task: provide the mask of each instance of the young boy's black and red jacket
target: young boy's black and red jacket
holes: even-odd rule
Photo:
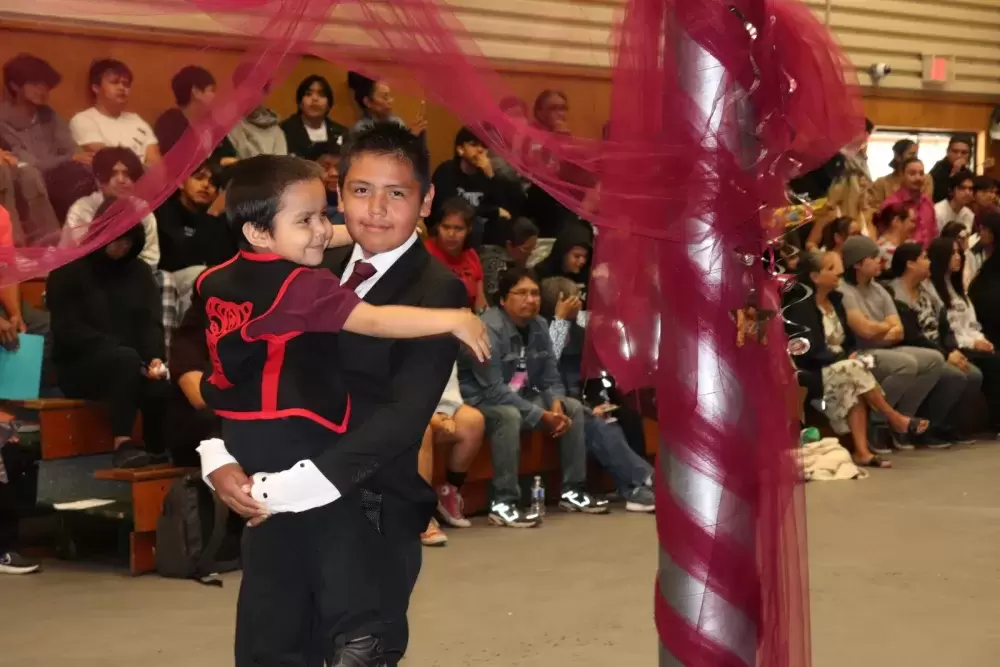
[[[231,453],[248,473],[269,470],[283,470],[301,460],[314,457],[346,430],[350,414],[350,401],[338,363],[336,334],[360,300],[353,291],[343,288],[330,270],[299,265],[275,255],[242,251],[227,262],[202,273],[196,287],[205,305],[208,327],[205,333],[212,370],[202,378],[201,389],[205,403],[223,418],[222,437]]]

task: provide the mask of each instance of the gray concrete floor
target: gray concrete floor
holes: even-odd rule
[[[808,487],[814,666],[992,667],[1000,663],[1000,445],[982,444],[946,452],[894,456],[895,468],[859,482],[816,483]],[[653,666],[657,643],[652,622],[652,591],[656,552],[653,518],[620,513],[607,517],[555,516],[539,531],[490,529],[480,519],[473,530],[451,532],[450,546],[425,552],[425,564],[411,613],[413,636],[407,667]],[[114,570],[52,562],[43,575],[0,578],[0,667],[31,667],[56,664],[72,667],[219,667],[229,664],[237,575],[227,575],[224,590],[148,577],[133,580]]]

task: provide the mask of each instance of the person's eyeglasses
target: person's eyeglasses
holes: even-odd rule
[[[525,298],[540,298],[540,291],[536,289],[534,290],[513,290],[509,293],[512,295]]]

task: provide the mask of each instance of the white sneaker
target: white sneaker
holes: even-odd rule
[[[18,575],[34,573],[39,570],[41,566],[39,563],[26,559],[15,552],[8,552],[0,555],[0,574],[9,574]]]

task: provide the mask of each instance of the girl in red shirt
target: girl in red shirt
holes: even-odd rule
[[[483,285],[483,269],[477,253],[468,244],[472,223],[475,213],[474,208],[459,195],[445,201],[440,210],[439,221],[432,228],[432,236],[426,241],[426,248],[431,254],[445,264],[465,285],[469,298],[469,306],[478,312],[486,308],[486,303]]]

